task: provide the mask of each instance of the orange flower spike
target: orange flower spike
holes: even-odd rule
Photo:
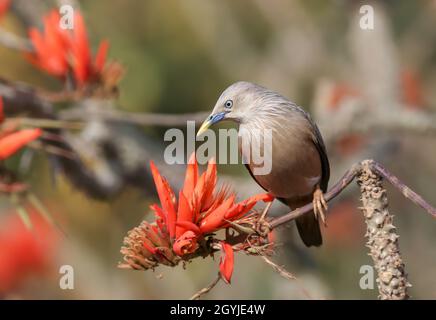
[[[151,160],[150,165],[152,174],[156,188],[163,210],[163,211],[166,216],[166,225],[171,239],[174,239],[176,227],[176,214],[175,205],[172,198],[173,196],[173,192],[167,183],[160,174],[157,168]]]
[[[178,238],[186,231],[184,227],[179,223],[184,222],[188,222],[192,223],[193,219],[193,212],[188,201],[184,195],[183,191],[179,191],[179,199],[177,215],[176,232],[176,238]]]
[[[209,233],[214,231],[227,222],[224,219],[225,215],[230,208],[234,205],[235,196],[232,195],[222,203],[219,207],[214,210],[200,222],[200,228],[203,233]]]
[[[222,254],[221,255],[219,267],[222,278],[226,283],[230,284],[233,271],[234,267],[234,254],[233,247],[229,244],[223,241],[221,243],[221,250]]]
[[[26,129],[16,132],[10,134],[0,139],[0,160],[3,160],[11,156],[27,144],[35,140],[40,137],[42,133],[42,129],[36,128],[38,129]]]
[[[198,247],[197,240],[197,235],[192,231],[186,231],[181,237],[176,240],[173,246],[173,250],[177,255],[182,256],[186,254],[192,253],[196,251]]]
[[[190,199],[191,198],[195,188],[197,184],[198,174],[198,166],[196,158],[195,153],[192,153],[188,161],[185,178],[183,190],[184,196],[185,194],[186,199]]]

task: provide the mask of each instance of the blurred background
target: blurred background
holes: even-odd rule
[[[119,97],[108,104],[117,110],[134,113],[184,114],[210,111],[219,95],[228,85],[239,80],[255,82],[281,93],[312,113],[325,139],[332,169],[331,185],[355,162],[369,158],[379,161],[432,204],[436,205],[434,182],[436,178],[436,90],[436,1],[393,0],[389,1],[313,0],[264,1],[198,0],[169,1],[147,0],[90,0],[73,3],[81,8],[94,51],[101,38],[110,41],[109,60],[116,60],[125,67],[125,75],[119,86]],[[104,197],[94,197],[75,172],[55,175],[52,163],[44,153],[36,152],[26,170],[21,170],[25,152],[7,161],[8,167],[16,168],[60,224],[65,234],[41,221],[37,214],[30,214],[35,227],[30,235],[19,219],[10,196],[0,198],[0,297],[12,299],[185,299],[212,281],[217,273],[218,259],[196,259],[185,268],[160,267],[153,272],[121,270],[116,267],[122,257],[119,251],[125,234],[144,219],[152,219],[147,206],[156,201],[153,185],[147,173],[142,172],[152,158],[177,190],[184,179],[184,167],[165,165],[163,158],[165,132],[170,126],[157,121],[105,121],[96,116],[86,117],[87,101],[54,106],[60,115],[68,119],[85,114],[86,127],[69,135],[69,139],[103,188]],[[285,281],[259,258],[239,254],[235,259],[235,272],[231,286],[221,283],[205,298],[218,299],[376,299],[377,289],[362,290],[359,285],[361,265],[373,265],[364,242],[365,226],[359,207],[359,189],[353,184],[331,203],[323,247],[307,249],[299,240],[293,224],[280,230],[277,235],[279,244],[274,260],[296,275],[299,281]],[[422,210],[403,198],[397,191],[387,186],[390,206],[400,237],[400,247],[412,287],[410,293],[413,298],[436,299],[435,221]],[[37,70],[18,52],[0,45],[0,77],[53,91],[61,90],[63,84]],[[40,26],[43,15],[63,1],[12,1],[11,7],[0,22],[1,29],[24,38],[29,25]],[[230,182],[241,199],[260,190],[242,165],[227,165],[218,167],[220,180]],[[61,265],[71,265],[74,269],[74,290],[62,290],[59,286]],[[358,23],[363,15],[358,11],[364,3],[374,7],[374,30],[363,30]],[[277,215],[287,212],[286,208],[276,204],[271,213]],[[113,152],[98,152],[108,140]]]

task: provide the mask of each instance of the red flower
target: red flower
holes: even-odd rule
[[[33,210],[30,216],[32,221],[32,230],[29,230],[15,213],[9,215],[2,218],[0,222],[0,295],[8,292],[14,289],[22,283],[29,275],[42,274],[49,268],[54,259],[54,253],[60,239],[56,234],[52,227],[38,214]]]
[[[158,221],[160,225],[165,225],[172,240],[179,237],[189,230],[197,234],[208,234],[220,229],[228,227],[229,225],[228,221],[237,220],[252,209],[257,202],[261,200],[267,202],[273,199],[271,195],[266,193],[253,196],[239,203],[235,203],[235,194],[229,194],[227,187],[216,192],[217,175],[216,164],[213,159],[209,162],[207,170],[200,177],[198,174],[198,167],[194,153],[189,160],[183,189],[179,192],[179,202],[177,207],[175,195],[168,183],[159,173],[153,162],[151,164],[151,168],[155,183],[162,207],[162,209],[156,205],[150,207],[155,213]]]
[[[0,17],[1,17],[6,13],[9,8],[10,4],[10,0],[0,0]]]
[[[216,164],[214,160],[209,161],[207,169],[203,174],[199,175],[195,154],[192,154],[188,164],[183,189],[179,192],[178,203],[174,192],[166,180],[160,174],[153,162],[151,162],[151,170],[162,207],[155,204],[151,205],[156,217],[157,233],[166,234],[171,242],[173,252],[179,256],[194,253],[199,247],[198,243],[206,236],[220,229],[224,229],[230,226],[229,222],[239,219],[249,212],[258,201],[272,201],[273,197],[267,193],[254,196],[235,204],[235,194],[229,193],[226,187],[216,191],[217,175]],[[230,282],[233,266],[233,251],[230,245],[221,242],[225,256],[219,268],[226,282]],[[144,242],[144,248],[154,255],[156,247],[150,246],[150,242]]]
[[[42,130],[38,128],[34,129],[25,129],[9,134],[5,136],[0,139],[0,160],[3,160],[11,156],[30,142],[35,140],[41,136]]]
[[[80,87],[90,82],[98,81],[104,68],[109,44],[106,40],[102,41],[94,59],[92,57],[86,27],[82,15],[77,11],[74,16],[74,27],[72,31],[60,28],[60,16],[57,10],[53,10],[44,17],[44,32],[42,33],[35,28],[29,29],[29,37],[35,49],[35,53],[29,55],[29,60],[38,67],[50,74],[65,79],[70,71],[72,71],[77,85]]]
[[[233,223],[250,221],[253,217],[248,214],[255,204],[259,201],[269,202],[273,200],[272,196],[266,193],[253,196],[241,202],[235,202],[236,197],[226,186],[216,191],[217,177],[216,163],[213,159],[209,161],[207,170],[200,175],[198,171],[198,166],[194,153],[188,163],[183,187],[180,191],[177,198],[166,179],[161,176],[156,166],[151,161],[151,170],[161,205],[153,204],[150,207],[155,214],[156,219],[154,223],[143,221],[141,225],[130,231],[124,240],[125,246],[121,248],[125,263],[121,263],[119,267],[140,270],[152,269],[160,264],[175,266],[182,260],[188,260],[196,254],[205,255],[212,253],[219,248],[222,252],[219,269],[223,279],[226,283],[230,283],[234,265],[233,247],[224,241],[214,238],[214,232],[231,227]],[[235,250],[244,250],[246,246],[236,245]],[[237,221],[243,217],[243,221]]]
[[[6,130],[0,133],[0,160],[3,160],[13,155],[14,154],[26,145],[40,137],[42,133],[42,130],[38,128],[34,129],[25,129],[18,131],[12,131]],[[3,105],[3,101],[0,96],[0,123],[4,121]]]
[[[57,10],[53,10],[43,18],[44,33],[39,32],[36,28],[30,28],[28,32],[31,43],[32,42],[35,52],[27,56],[34,65],[54,76],[64,78],[66,77],[69,70],[68,57],[68,50],[67,31],[60,28],[60,16]]]
[[[74,24],[73,33],[69,35],[68,39],[69,41],[69,47],[71,58],[71,64],[74,74],[76,80],[80,86],[84,85],[87,82],[97,79],[102,72],[105,64],[109,43],[107,40],[103,40],[100,44],[93,62],[90,47],[88,39],[86,27],[82,16],[80,12],[76,12],[74,18]]]

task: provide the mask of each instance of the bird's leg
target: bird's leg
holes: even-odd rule
[[[268,202],[261,215],[259,219],[259,221],[261,221],[265,219],[265,217],[269,210],[273,202],[271,201],[272,202]]]
[[[261,215],[257,221],[256,226],[255,225],[256,230],[260,235],[264,236],[268,234],[270,230],[269,224],[266,222],[265,217],[269,210],[272,205],[273,201],[269,202],[268,202]]]
[[[313,194],[313,209],[315,216],[317,219],[321,218],[322,223],[323,221],[324,226],[327,226],[325,215],[326,210],[327,211],[328,207],[326,201],[325,201],[323,192],[320,188],[318,184]]]

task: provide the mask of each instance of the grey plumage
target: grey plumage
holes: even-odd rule
[[[324,193],[327,189],[330,172],[326,149],[319,130],[307,112],[281,95],[258,85],[247,82],[237,82],[226,89],[219,98],[211,115],[226,111],[225,119],[239,123],[240,141],[246,139],[248,135],[262,135],[262,130],[256,129],[271,129],[272,135],[272,169],[270,173],[265,175],[255,175],[253,170],[256,166],[250,158],[249,154],[240,146],[242,157],[248,162],[247,167],[251,174],[258,184],[292,209],[302,206],[312,201],[314,191],[319,187]],[[303,241],[308,246],[314,245],[321,246],[322,240],[319,223],[314,214],[307,214],[296,220],[298,230]],[[225,108],[225,103],[230,100],[234,103],[230,111]]]

